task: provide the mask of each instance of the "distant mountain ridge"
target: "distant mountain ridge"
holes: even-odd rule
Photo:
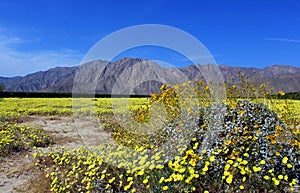
[[[159,87],[164,83],[173,84],[179,80],[183,82],[189,80],[200,79],[204,79],[200,70],[210,66],[204,65],[193,65],[181,68],[165,68],[149,60],[137,58],[124,58],[113,62],[108,62],[100,60],[87,63],[80,66],[70,67],[58,67],[50,69],[46,71],[41,71],[27,75],[23,77],[0,77],[0,82],[5,86],[6,91],[17,92],[72,92],[73,88],[74,80],[76,80],[76,84],[81,85],[82,92],[95,92],[101,94],[112,94],[118,83],[119,92],[128,92],[131,94],[151,94],[159,91]],[[219,68],[225,81],[232,77],[234,82],[238,80],[238,72],[240,71],[247,76],[251,76],[251,78],[262,82],[269,82],[275,93],[281,90],[285,92],[300,92],[300,68],[284,65],[275,65],[262,68],[231,67],[226,65],[221,65]],[[92,82],[96,88],[87,88]],[[122,80],[120,81],[120,76]]]

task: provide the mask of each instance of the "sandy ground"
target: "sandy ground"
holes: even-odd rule
[[[51,150],[59,149],[63,147],[67,149],[72,149],[77,148],[83,146],[91,146],[98,145],[102,143],[113,143],[110,137],[110,134],[105,132],[99,125],[96,121],[86,119],[75,119],[70,117],[46,116],[32,116],[24,119],[22,124],[26,124],[35,126],[39,126],[53,137],[56,144],[50,146]],[[24,153],[19,155],[13,155],[12,157],[4,158],[0,160],[0,193],[8,193],[25,192],[21,191],[21,187],[29,183],[30,179],[33,174],[32,168],[33,168],[32,158],[26,158]],[[46,151],[48,149],[43,149]],[[32,152],[29,152],[30,155]]]

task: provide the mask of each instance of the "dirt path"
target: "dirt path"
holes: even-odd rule
[[[54,138],[55,144],[51,146],[51,150],[59,149],[63,147],[67,149],[71,149],[78,148],[82,146],[94,146],[98,145],[102,143],[113,143],[110,137],[110,134],[106,133],[99,125],[96,121],[92,121],[87,119],[74,119],[70,117],[48,116],[32,116],[25,119],[22,124],[26,124],[35,126],[39,126]],[[11,157],[0,159],[0,193],[13,193],[24,192],[24,189],[22,192],[22,186],[28,184],[33,174],[33,162],[32,158],[26,158],[24,154],[16,155]],[[33,152],[29,152],[30,155]],[[48,149],[43,149],[46,151]]]
[[[104,143],[112,143],[111,139],[109,134],[104,131],[99,125],[97,121],[88,120],[87,118],[83,119],[74,119],[70,117],[60,117],[56,116],[50,117],[39,117],[35,116],[30,118],[31,119],[23,124],[25,124],[42,127],[46,132],[53,136],[55,141],[59,147],[63,146],[67,148],[77,148],[84,145],[91,146],[98,145]]]

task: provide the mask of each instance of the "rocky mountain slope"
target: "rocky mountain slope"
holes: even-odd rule
[[[147,94],[157,92],[160,86],[164,83],[172,84],[192,80],[196,78],[203,79],[202,71],[210,65],[193,65],[182,68],[165,68],[149,60],[136,58],[124,58],[113,62],[108,62],[99,60],[87,63],[80,66],[72,67],[60,67],[38,72],[21,77],[0,77],[0,82],[5,86],[6,91],[23,92],[76,92],[91,93],[95,92],[101,94],[121,93],[136,94]],[[225,81],[232,77],[234,82],[238,80],[238,75],[240,71],[247,77],[260,82],[269,82],[275,92],[282,90],[286,92],[296,92],[300,91],[300,68],[283,65],[275,65],[266,67],[261,69],[257,68],[231,67],[223,64],[219,68]]]

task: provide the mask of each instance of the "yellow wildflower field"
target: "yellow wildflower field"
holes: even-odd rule
[[[0,99],[0,118],[1,122],[0,145],[0,156],[6,154],[9,146],[19,138],[24,148],[38,146],[41,141],[46,145],[50,144],[45,134],[38,135],[43,131],[35,128],[17,125],[19,119],[31,116],[68,116],[76,118],[77,115],[92,116],[97,117],[100,124],[110,133],[114,143],[90,147],[83,146],[79,149],[47,151],[38,148],[33,155],[36,168],[45,176],[49,183],[49,191],[54,192],[194,192],[246,192],[263,190],[268,191],[272,190],[276,192],[293,191],[299,182],[299,144],[300,101],[292,100],[274,100],[268,99],[246,100],[237,100],[226,104],[209,104],[204,107],[188,108],[181,108],[175,95],[166,88],[161,94],[155,95],[150,98],[113,99],[109,98],[86,98],[82,99],[62,98],[6,98]],[[147,124],[151,119],[151,108],[156,102],[164,104],[165,114],[168,118],[150,133],[140,133],[131,128],[124,128],[115,118],[115,114],[121,114],[129,110],[137,124]],[[222,111],[222,121],[218,122],[213,117]],[[22,135],[13,135],[16,130]],[[210,136],[208,142],[205,136]],[[76,105],[74,109],[74,99]]]

